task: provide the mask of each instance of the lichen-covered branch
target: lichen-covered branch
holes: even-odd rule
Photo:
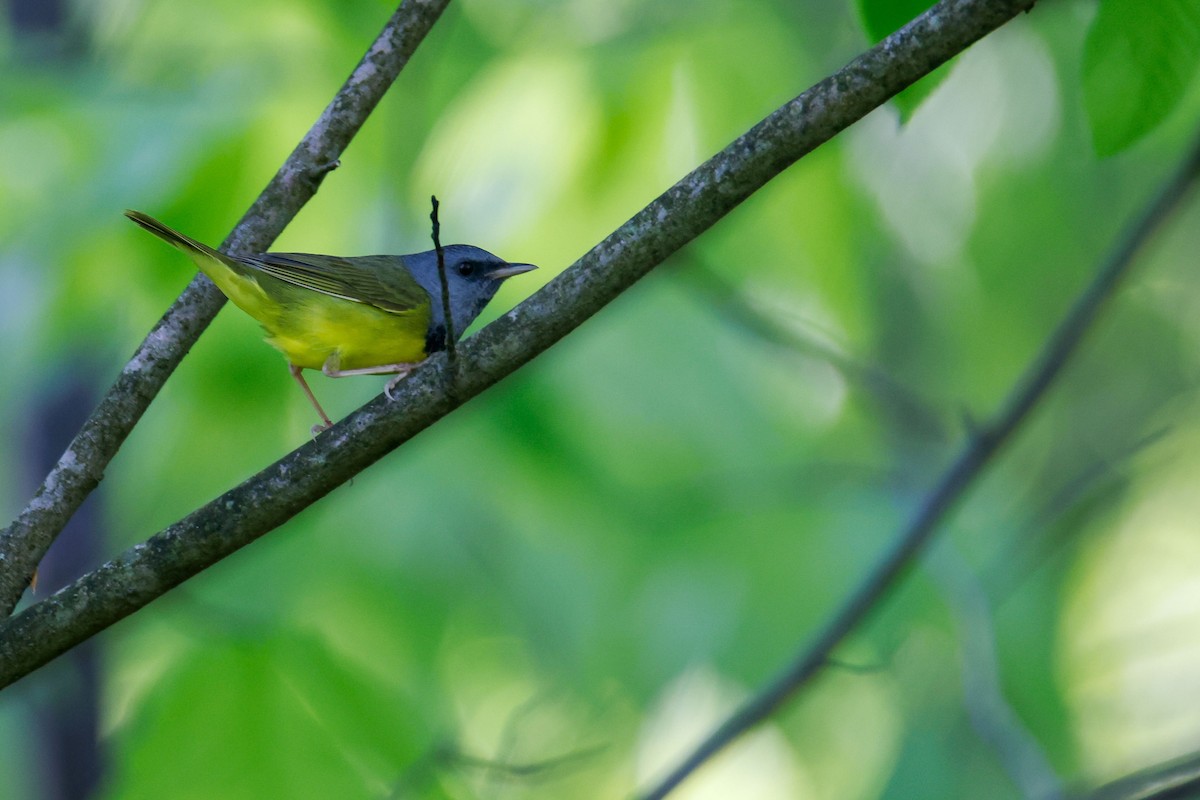
[[[10,615],[48,548],[84,500],[103,478],[106,467],[172,372],[222,306],[225,298],[205,276],[198,275],[155,325],[20,515],[0,535],[0,615]],[[263,252],[316,191],[318,187],[440,15],[450,0],[408,0],[399,7],[337,94],[222,245],[230,253]]]
[[[445,355],[433,357],[398,386],[394,403],[380,396],[319,437],[193,513],[52,596],[0,624],[0,686],[4,686],[141,607],[183,581],[279,525],[434,422],[553,345],[670,255],[707,229],[795,161],[1032,4],[1034,0],[945,0],[901,30],[780,108],[669,189],[525,302],[459,346],[454,398],[447,397]]]

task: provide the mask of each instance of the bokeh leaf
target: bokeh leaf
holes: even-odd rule
[[[429,743],[422,740],[408,705],[389,688],[369,681],[332,656],[317,642],[302,636],[279,635],[259,641],[239,640],[208,644],[171,670],[158,684],[121,738],[127,754],[110,797],[377,797],[420,756]]]
[[[1151,4],[1135,0],[1104,0],[1089,31],[1085,45],[1083,71],[1085,103],[1090,121],[1095,149],[1101,155],[1111,155],[1124,149],[1157,127],[1178,104],[1195,74],[1200,51],[1200,0],[1160,0]]]

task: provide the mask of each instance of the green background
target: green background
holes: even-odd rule
[[[863,575],[965,440],[971,422],[992,414],[1109,249],[1187,148],[1196,119],[1194,3],[1179,2],[1167,52],[1129,46],[1128,2],[1045,2],[969,51],[899,111],[884,107],[795,166],[553,349],[279,529],[99,637],[96,692],[77,695],[81,673],[67,658],[0,695],[0,797],[52,797],[58,766],[39,731],[57,718],[82,730],[93,695],[104,764],[98,797],[609,798],[643,787],[787,662]],[[679,797],[792,798],[1021,797],[1020,769],[1086,786],[1192,750],[1200,732],[1200,466],[1198,229],[1194,204],[1155,241],[1059,385],[947,525],[938,544],[836,654],[838,662],[782,712],[700,773]],[[7,346],[0,390],[0,517],[13,518],[93,402],[192,274],[185,259],[121,218],[136,207],[205,242],[218,244],[344,80],[393,8],[379,0],[113,1],[72,6],[61,28],[37,34],[8,21],[0,34],[0,331]],[[867,48],[880,3],[455,1],[320,190],[273,247],[348,255],[428,249],[428,195],[441,198],[443,236],[542,267],[505,285],[483,321],[518,303],[688,171],[775,108]],[[314,414],[251,319],[229,307],[200,339],[111,465],[79,535],[86,569],[118,554],[307,440]],[[377,394],[385,380],[310,380],[335,420]]]

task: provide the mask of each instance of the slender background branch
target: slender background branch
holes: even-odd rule
[[[696,769],[746,731],[766,719],[814,677],[827,662],[832,651],[877,605],[1003,445],[1007,443],[1063,370],[1106,303],[1128,273],[1135,256],[1180,207],[1200,172],[1200,137],[1183,162],[1137,220],[1128,229],[1029,366],[993,419],[974,430],[966,445],[866,577],[831,617],[827,624],[784,671],[732,715],[658,784],[643,796],[648,800],[663,798]]]
[[[6,617],[14,609],[42,557],[79,506],[102,479],[107,466],[170,375],[226,301],[207,277],[198,274],[152,329],[20,515],[0,535],[0,610]],[[397,9],[346,82],[224,242],[221,249],[234,254],[264,251],[310,198],[444,10],[450,0],[408,0]]]
[[[679,272],[715,310],[732,324],[763,341],[794,353],[828,363],[850,381],[858,384],[895,418],[897,426],[930,440],[951,441],[951,430],[931,403],[876,364],[861,361],[815,335],[806,335],[785,324],[765,310],[756,306],[740,287],[725,279],[704,259],[690,252],[680,258],[687,266]]]
[[[446,358],[434,357],[399,386],[394,404],[380,396],[319,437],[193,513],[52,596],[0,624],[0,687],[8,684],[146,604],[178,584],[284,522],[387,453],[557,342],[674,252],[700,234],[789,165],[1032,4],[1034,0],[945,0],[840,70],[786,104],[680,181],[521,305],[461,345],[455,399],[444,394]]]
[[[1031,800],[1057,800],[1063,796],[1063,787],[1046,754],[1006,698],[996,650],[996,639],[993,612],[981,582],[950,540],[943,540],[930,551],[923,564],[940,586],[948,607],[956,619],[961,664],[963,704],[975,733],[994,750],[996,758],[1022,796]]]
[[[1200,753],[1193,752],[1167,762],[1149,767],[1106,784],[1093,790],[1071,795],[1076,800],[1188,800],[1200,795]]]

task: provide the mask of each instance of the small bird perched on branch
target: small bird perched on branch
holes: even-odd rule
[[[385,390],[389,393],[396,383],[430,354],[446,347],[446,328],[436,250],[407,255],[381,255],[346,257],[292,253],[267,253],[239,258],[223,254],[174,230],[142,212],[127,210],[125,216],[186,254],[232,302],[261,323],[267,334],[266,341],[286,355],[290,371],[323,421],[312,429],[317,434],[333,424],[314,396],[301,370],[318,369],[331,378],[373,374],[395,374]],[[492,298],[506,278],[536,269],[532,264],[509,263],[478,247],[450,244],[442,249],[453,334],[458,338]]]

